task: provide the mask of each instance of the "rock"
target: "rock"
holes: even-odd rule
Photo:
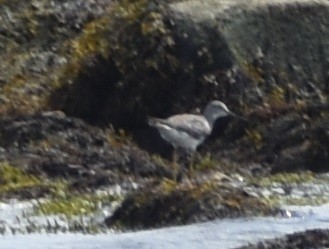
[[[229,187],[212,189],[195,198],[196,186],[188,188],[180,186],[166,194],[160,186],[150,193],[147,189],[158,185],[151,182],[173,177],[169,161],[153,158],[137,147],[129,136],[122,138],[103,127],[113,126],[118,131],[123,129],[134,137],[144,150],[169,156],[169,147],[151,138],[159,135],[146,127],[147,116],[165,117],[173,114],[202,109],[210,99],[221,99],[235,112],[247,118],[248,122],[228,119],[217,122],[213,135],[200,148],[201,153],[206,151],[235,167],[227,167],[230,171],[243,170],[248,174],[309,169],[315,171],[327,171],[329,144],[328,119],[329,67],[329,3],[324,0],[301,0],[227,1],[223,0],[187,1],[132,0],[112,1],[108,0],[72,1],[53,0],[35,1],[15,1],[3,0],[0,4],[0,135],[0,159],[34,174],[52,178],[68,178],[72,187],[93,189],[108,185],[136,181],[142,185],[140,194],[130,195],[112,218],[108,219],[108,224],[121,223],[128,226],[150,227],[165,224],[178,224],[221,217],[256,214],[252,212],[260,201],[241,190]],[[176,202],[179,197],[192,206]],[[221,201],[239,196],[228,204]],[[150,209],[155,220],[148,221]],[[146,201],[140,206],[139,197]]]
[[[260,242],[254,245],[248,245],[239,248],[241,249],[254,249],[258,248],[260,249],[264,248],[271,249],[279,249],[308,248],[312,248],[317,249],[324,248],[328,247],[329,243],[329,230],[324,230],[316,229],[314,230],[308,230],[304,232],[300,232],[292,234],[287,235],[282,238],[277,238],[272,240],[268,240]]]
[[[258,199],[241,190],[224,186],[215,182],[208,181],[207,183],[195,184],[178,183],[167,181],[163,181],[158,187],[141,190],[127,197],[119,208],[115,211],[113,215],[107,218],[105,222],[108,226],[112,226],[126,229],[147,228],[151,228],[172,225],[178,225],[211,220],[218,218],[223,218],[256,215],[267,215],[276,213],[276,209],[267,205]]]
[[[328,110],[325,100],[328,88],[328,50],[324,48],[329,39],[329,21],[327,17],[329,12],[329,6],[327,1],[253,1],[246,3],[239,1],[231,1],[227,2],[210,0],[208,1],[182,1],[169,4],[168,17],[176,30],[180,31],[177,36],[188,36],[184,41],[188,48],[197,42],[203,41],[201,48],[208,52],[209,61],[216,62],[216,56],[229,59],[231,66],[220,69],[231,73],[227,78],[219,77],[209,64],[203,63],[210,71],[214,80],[221,83],[212,89],[213,98],[219,97],[235,108],[250,109],[243,115],[249,115],[249,122],[242,125],[240,121],[232,125],[226,133],[222,142],[217,142],[220,149],[219,157],[225,155],[236,159],[236,154],[243,151],[248,155],[254,154],[249,160],[264,157],[261,161],[265,167],[269,163],[276,166],[272,171],[283,170],[309,169],[316,171],[325,170],[328,157],[326,152],[329,148],[326,137],[328,122],[327,116]],[[222,44],[221,48],[213,49],[212,40],[202,32],[212,35],[217,34],[220,39],[216,39],[216,44]],[[217,69],[226,63],[214,63]],[[200,67],[191,60],[196,70]],[[201,78],[207,74],[201,73],[197,78]],[[245,138],[249,139],[248,143],[244,143]],[[209,146],[208,150],[217,151]],[[192,97],[199,99],[200,95]],[[237,138],[241,142],[234,142]],[[246,132],[241,134],[241,129]]]
[[[283,117],[271,122],[272,123],[268,128],[270,129],[265,133],[267,143],[266,150],[267,148],[266,154],[270,157],[276,155],[272,162],[276,165],[273,169],[274,172],[281,171],[293,171],[302,169],[307,170],[312,170],[316,172],[327,172],[328,153],[329,145],[328,134],[329,120],[324,119],[319,116],[305,120],[301,115],[297,115],[292,114],[287,117]],[[274,130],[278,128],[283,130]]]
[[[70,116],[79,117],[93,124],[104,125],[110,123],[116,127],[128,130],[142,147],[152,152],[168,155],[168,145],[153,146],[159,142],[151,138],[159,135],[145,128],[146,116],[164,117],[181,112],[189,112],[194,108],[202,108],[211,99],[221,99],[234,111],[248,118],[249,122],[234,121],[228,126],[216,126],[213,137],[205,144],[203,149],[245,164],[261,163],[266,167],[275,165],[277,170],[301,168],[319,171],[325,168],[327,141],[320,134],[326,130],[328,108],[319,108],[327,105],[326,98],[328,91],[328,50],[326,45],[329,39],[328,2],[323,0],[267,1],[253,1],[249,2],[213,0],[199,1],[147,1],[143,0],[114,2],[105,0],[87,2],[47,1],[42,2],[26,1],[16,8],[9,0],[0,4],[0,15],[4,22],[1,39],[3,45],[1,59],[5,62],[0,65],[2,95],[0,113],[17,114],[34,113],[39,111],[60,109]],[[10,49],[10,41],[17,45],[26,44],[23,50]],[[16,9],[25,14],[12,16]],[[215,139],[218,134],[222,135],[222,140]],[[41,27],[47,27],[46,34]],[[320,165],[313,169],[311,165]]]
[[[115,135],[98,128],[86,124],[80,120],[68,117],[60,112],[47,112],[31,116],[27,116],[12,118],[0,118],[0,144],[5,149],[0,151],[1,157],[11,164],[24,169],[28,172],[37,175],[42,175],[53,178],[65,178],[71,181],[72,186],[83,188],[95,188],[115,184],[122,184],[128,175],[134,175],[137,177],[150,177],[158,175],[164,177],[171,177],[171,173],[169,169],[155,162],[148,157],[146,153],[141,151],[134,147],[119,141],[115,142]]]
[[[158,149],[151,143],[159,143],[150,137],[159,135],[144,128],[146,117],[150,115],[163,117],[182,112],[189,112],[192,108],[203,107],[211,99],[221,99],[234,111],[248,117],[249,122],[234,122],[228,127],[215,128],[214,137],[220,132],[223,140],[203,145],[209,151],[221,151],[217,157],[225,155],[236,161],[237,151],[243,152],[239,160],[245,163],[256,160],[264,165],[276,165],[276,170],[287,168],[291,170],[298,168],[318,171],[324,168],[323,163],[328,157],[322,152],[329,148],[326,142],[317,143],[317,132],[327,121],[326,116],[328,108],[317,109],[316,106],[326,106],[325,97],[328,91],[328,66],[326,45],[329,40],[328,1],[253,1],[249,2],[212,0],[202,1],[126,1],[112,5],[112,11],[116,13],[105,22],[108,26],[102,37],[108,46],[108,57],[87,57],[77,77],[66,79],[74,82],[70,85],[66,84],[52,95],[52,104],[70,114],[98,122],[110,122],[116,126],[123,127],[133,133],[141,146],[150,151],[168,155],[168,147],[161,144]],[[312,168],[313,162],[320,162],[319,168]],[[312,123],[305,119],[308,115],[312,115]],[[308,158],[307,162],[297,158]],[[304,157],[299,157],[307,150]]]
[[[1,81],[0,85],[2,94],[0,113],[4,112],[25,113],[32,113],[41,109],[47,109],[47,100],[51,90],[57,87],[56,81],[63,72],[63,68],[73,59],[68,57],[68,45],[82,32],[82,28],[89,23],[98,18],[105,12],[106,7],[110,5],[112,1],[108,0],[76,1],[51,1],[53,0],[40,1],[28,0],[23,2],[9,1],[5,0],[0,2],[0,19],[2,24],[0,30],[0,67]]]

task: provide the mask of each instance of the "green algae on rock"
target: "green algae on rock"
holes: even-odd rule
[[[24,188],[31,188],[42,185],[42,182],[40,178],[30,174],[27,174],[22,170],[16,167],[12,166],[7,163],[0,163],[0,191],[2,194],[8,192],[20,190]]]
[[[246,186],[244,187],[246,191],[254,193],[268,203],[271,203],[277,205],[300,205],[298,206],[309,205],[314,206],[329,203],[329,198],[328,189],[329,191],[328,175],[324,174],[318,174],[308,171],[304,172],[302,171],[295,173],[277,173],[272,175],[247,177],[245,182]]]
[[[276,183],[287,184],[295,184],[309,182],[315,180],[315,174],[309,171],[304,171],[306,172],[290,173],[279,173],[267,176],[255,177],[253,177],[247,180],[252,184],[257,184],[257,185],[266,187]]]
[[[13,198],[14,197],[18,199],[29,199],[45,197],[63,196],[68,187],[68,182],[64,180],[54,179],[46,179],[42,178],[40,174],[34,174],[27,172],[20,167],[11,165],[7,162],[0,162],[0,192],[3,199]]]
[[[55,196],[51,198],[44,200],[36,205],[37,213],[44,215],[64,215],[68,217],[78,216],[90,214],[98,210],[100,206],[105,205],[109,205],[113,202],[117,202],[121,200],[121,197],[109,194],[103,193],[105,194],[81,194],[75,193],[77,194],[71,194],[64,197],[57,197]]]

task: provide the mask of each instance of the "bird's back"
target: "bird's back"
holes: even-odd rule
[[[181,147],[193,150],[195,150],[198,145],[204,141],[205,137],[211,133],[211,128],[207,121],[204,117],[200,115],[186,114],[178,114],[170,117],[166,119],[150,118],[149,120],[149,124],[156,127],[159,131],[161,135],[165,140],[171,144],[176,147]]]
[[[185,132],[189,134],[193,137],[197,138],[201,136],[203,137],[209,135],[211,132],[211,128],[208,122],[205,118],[205,117],[201,115],[187,114],[181,114],[179,115],[175,115],[168,118],[166,123],[170,125],[176,129],[180,131]]]

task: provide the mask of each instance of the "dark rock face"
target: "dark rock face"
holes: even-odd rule
[[[308,84],[325,85],[326,77],[328,50],[323,47],[328,39],[328,6],[326,1],[315,2],[311,1],[266,1],[261,3],[251,2],[247,4],[236,1],[225,2],[209,0],[201,2],[189,1],[178,2],[170,5],[172,11],[178,15],[184,15],[186,19],[209,26],[217,22],[217,31],[221,33],[233,54],[236,61],[241,65],[250,68],[245,73],[252,73],[251,65],[263,76],[272,76],[264,82],[267,87],[274,83],[279,85],[296,84],[300,87],[304,87]],[[253,65],[254,63],[263,63],[259,71],[257,69],[261,65]],[[213,28],[211,32],[216,32]],[[254,81],[258,79],[252,77]]]
[[[5,107],[0,107],[0,112],[33,112],[37,109],[60,109],[70,115],[82,118],[94,124],[105,124],[109,122],[120,128],[124,127],[136,135],[145,127],[146,116],[150,115],[164,117],[174,113],[187,112],[196,107],[203,107],[211,99],[221,99],[234,111],[250,117],[248,123],[234,123],[226,133],[224,139],[226,146],[218,146],[225,149],[229,143],[240,150],[246,149],[249,155],[259,151],[265,163],[277,164],[280,169],[284,165],[291,167],[311,168],[312,160],[322,169],[327,158],[323,153],[328,147],[325,139],[319,143],[317,138],[327,123],[327,108],[310,108],[315,102],[317,106],[325,105],[328,83],[327,43],[328,39],[328,2],[269,2],[245,4],[235,1],[225,2],[211,0],[202,2],[188,1],[126,1],[121,2],[95,1],[84,3],[78,0],[74,3],[46,1],[38,4],[27,1],[18,8],[23,12],[28,13],[39,22],[48,23],[47,33],[42,32],[40,24],[35,30],[30,30],[23,16],[15,16],[14,28],[4,25],[3,36],[3,61],[8,63],[1,64],[3,94],[1,98]],[[10,64],[5,56],[11,56],[12,50],[8,50],[10,40],[18,44],[31,44],[24,48],[28,53],[23,56],[23,50],[16,54]],[[0,11],[5,21],[13,7],[11,2],[5,0]],[[289,162],[290,158],[299,158],[308,143],[310,147],[305,158],[315,158],[305,162]],[[20,34],[24,42],[15,38],[20,30],[30,32],[31,36]],[[151,132],[135,136],[142,143]],[[145,148],[153,152],[152,147],[146,144]],[[67,38],[69,46],[62,44]],[[258,137],[258,142],[253,140],[254,135]],[[286,143],[286,134],[291,142]],[[250,139],[244,143],[239,141]],[[308,117],[312,122],[305,121]]]
[[[125,200],[112,216],[105,221],[108,226],[116,225],[122,228],[147,228],[158,227],[166,225],[173,225],[212,220],[216,218],[248,216],[261,214],[264,215],[276,214],[276,210],[270,207],[256,198],[243,191],[229,187],[224,187],[213,182],[209,182],[198,185],[192,187],[181,184],[164,183],[155,189],[134,193]]]
[[[329,245],[329,230],[321,230],[311,230],[304,232],[295,233],[290,235],[285,236],[285,237],[267,241],[261,242],[255,245],[251,245],[240,247],[240,249],[264,249],[262,248],[271,249],[292,249],[297,248],[304,249],[308,248],[317,249],[327,248]]]
[[[268,145],[263,148],[267,148],[266,154],[268,155],[267,159],[270,159],[271,155],[275,166],[272,170],[276,171],[292,171],[300,169],[309,169],[318,172],[326,172],[328,169],[328,154],[327,152],[329,148],[328,137],[328,120],[324,120],[320,117],[312,117],[312,110],[308,116],[297,115],[293,113],[272,122],[265,136]],[[274,155],[277,158],[273,158]]]
[[[283,170],[310,169],[316,171],[328,170],[327,155],[328,145],[326,138],[328,123],[326,97],[327,99],[328,50],[323,48],[329,39],[329,20],[324,16],[328,16],[329,8],[326,2],[289,3],[283,2],[269,2],[244,4],[236,1],[225,2],[217,1],[184,1],[170,4],[170,17],[174,23],[189,34],[190,25],[194,27],[200,26],[205,27],[205,32],[216,33],[222,38],[217,40],[219,44],[224,44],[221,49],[215,49],[211,54],[214,58],[217,54],[222,58],[227,58],[222,51],[229,49],[233,66],[225,72],[232,72],[226,83],[219,85],[211,91],[235,107],[239,107],[236,103],[251,108],[243,115],[248,115],[249,122],[233,124],[228,130],[223,142],[219,142],[221,151],[220,156],[230,154],[234,157],[237,151],[245,151],[247,160],[260,160],[261,163],[275,165],[274,171]],[[246,130],[248,143],[236,136],[240,129]],[[225,78],[218,77],[215,72],[211,71],[217,82],[225,82]],[[205,39],[204,43],[212,47],[211,39]],[[185,43],[194,43],[187,39]],[[322,28],[317,29],[315,23]],[[228,152],[232,147],[236,149]],[[208,36],[202,35],[202,39]],[[235,142],[237,138],[241,142]],[[253,154],[253,158],[247,157]]]
[[[106,99],[100,111],[99,121],[109,121],[118,126],[133,130],[145,124],[146,115],[170,115],[173,111],[181,112],[200,104],[206,103],[209,99],[214,98],[214,85],[206,83],[208,74],[215,72],[224,76],[226,70],[231,68],[234,62],[233,57],[221,34],[213,31],[215,27],[197,23],[177,17],[181,21],[173,22],[167,5],[163,2],[148,2],[142,0],[133,2],[126,1],[113,8],[113,18],[108,21],[109,29],[106,37],[109,43],[109,62],[105,64],[96,62],[94,67],[84,69],[93,80],[93,84],[80,78],[73,79],[75,87],[65,88],[64,95],[70,95],[63,101],[55,101],[57,106],[73,115],[86,116],[92,115],[93,109],[88,108],[89,101],[76,101],[81,99],[79,92],[84,88],[91,88],[99,82],[103,82],[102,86],[108,95],[96,97]],[[97,72],[100,67],[107,68],[109,72],[116,72],[115,76],[106,77],[107,81],[102,81],[103,76]],[[126,8],[127,12],[117,10],[122,8]],[[78,108],[86,113],[79,113]]]
[[[171,173],[166,168],[162,167],[151,161],[145,153],[131,146],[113,142],[111,144],[111,139],[115,139],[109,131],[108,133],[98,128],[92,127],[77,119],[66,117],[63,113],[57,112],[49,112],[31,116],[27,116],[19,118],[0,118],[0,146],[4,148],[0,151],[0,158],[25,169],[29,172],[39,175],[45,175],[49,177],[64,177],[72,180],[75,187],[84,188],[95,188],[104,185],[123,183],[126,175],[133,175],[145,177],[157,176],[158,172],[161,176],[171,177]]]
[[[240,69],[248,80],[243,84],[232,81],[231,86],[237,85],[241,89],[225,93],[229,103],[234,103],[233,99],[238,100],[242,105],[251,107],[250,120],[245,128],[257,130],[264,135],[264,150],[270,150],[275,147],[290,147],[302,144],[306,141],[305,137],[315,136],[308,129],[308,124],[302,123],[303,116],[311,116],[312,122],[311,126],[315,128],[317,121],[326,123],[327,118],[319,116],[321,112],[327,113],[328,109],[320,109],[325,97],[327,85],[328,63],[327,65],[328,51],[324,47],[329,38],[328,28],[329,24],[327,18],[329,9],[326,2],[288,3],[264,2],[260,4],[255,3],[245,4],[235,1],[226,2],[216,1],[186,1],[170,4],[171,17],[177,25],[189,30],[188,25],[183,25],[188,21],[195,26],[200,25],[207,26],[212,33],[218,33],[222,38],[220,43],[226,44],[223,49],[230,49],[232,63]],[[297,101],[303,101],[306,107],[300,109]],[[215,92],[225,89],[223,84],[215,88]],[[237,77],[237,72],[232,72],[231,80]],[[315,23],[323,28],[316,29]],[[281,156],[276,155],[276,151],[271,151],[272,155]],[[264,111],[269,113],[262,117]],[[223,79],[216,78],[220,83]],[[318,103],[318,108],[315,107],[314,103]],[[179,21],[184,18],[184,22]]]
[[[80,36],[84,26],[103,15],[106,9],[113,2],[108,0],[82,1],[32,1],[28,0],[23,2],[17,1],[9,1],[5,0],[0,2],[0,18],[2,24],[0,30],[0,70],[1,74],[0,79],[1,94],[0,99],[0,113],[32,113],[41,109],[49,109],[47,102],[50,92],[56,88],[56,82],[60,77],[68,63],[72,61],[70,47],[73,40]]]
[[[328,122],[326,103],[328,83],[328,52],[326,46],[329,37],[328,2],[269,2],[245,4],[238,1],[223,2],[219,1],[148,2],[142,0],[133,2],[127,1],[113,5],[113,17],[104,22],[109,25],[105,36],[109,43],[107,60],[100,57],[92,57],[86,60],[78,77],[73,78],[73,84],[56,91],[52,96],[55,106],[74,116],[78,116],[97,123],[110,122],[119,127],[124,127],[132,132],[140,145],[153,152],[155,147],[144,140],[153,133],[144,129],[146,117],[150,115],[164,117],[174,113],[187,112],[196,107],[203,108],[210,99],[219,99],[228,104],[232,110],[248,117],[248,122],[234,122],[224,134],[223,141],[206,147],[208,151],[215,151],[214,146],[220,148],[219,156],[225,154],[235,158],[236,150],[245,152],[246,158],[258,161],[265,165],[275,165],[275,170],[293,170],[297,168],[319,171],[326,169],[328,143],[320,134]],[[166,155],[168,151],[160,149],[156,152]],[[215,127],[215,133],[221,129]]]

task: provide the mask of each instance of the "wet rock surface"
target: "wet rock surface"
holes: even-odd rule
[[[240,249],[256,249],[269,248],[267,249],[276,248],[280,249],[307,248],[314,248],[318,249],[327,248],[329,245],[329,230],[323,230],[317,229],[319,230],[309,230],[305,232],[301,232],[288,235],[282,238],[275,239],[266,241],[260,242],[254,245],[251,245],[240,247]]]

